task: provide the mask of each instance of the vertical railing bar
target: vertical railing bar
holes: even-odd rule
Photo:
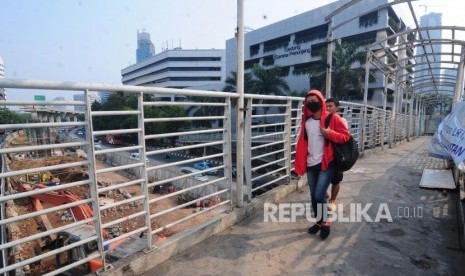
[[[292,114],[292,100],[288,99],[290,100],[287,100],[286,112],[287,116],[285,118],[285,130],[284,128],[285,136],[285,141],[283,146],[285,150],[284,154],[287,157],[285,162],[287,179],[288,184],[290,184],[291,180],[291,146],[291,138],[292,122],[291,118]]]
[[[102,224],[99,204],[98,191],[96,168],[96,159],[94,150],[93,127],[93,123],[91,111],[91,104],[90,93],[88,89],[84,90],[86,104],[85,113],[85,119],[87,128],[86,131],[86,140],[88,145],[87,154],[87,159],[90,158],[88,167],[89,171],[88,173],[90,182],[89,186],[91,194],[92,200],[92,204],[93,214],[95,221],[96,232],[98,245],[98,249],[103,262],[103,270],[107,270],[104,247],[103,244],[103,231],[104,231],[101,227]]]
[[[226,184],[229,189],[230,198],[233,198],[232,191],[232,153],[231,130],[231,125],[230,116],[226,116],[231,113],[231,97],[226,97],[225,100],[224,112],[223,127],[223,151],[225,151],[223,157],[224,171],[224,175],[226,178]],[[230,200],[230,208],[233,209],[233,202],[234,201]],[[237,172],[237,166],[236,168],[236,174]]]
[[[244,150],[244,168],[245,170],[244,174],[245,178],[245,182],[247,189],[247,201],[252,201],[252,192],[251,173],[252,167],[251,158],[252,152],[251,148],[252,134],[251,128],[252,122],[252,106],[253,98],[247,98],[246,107],[246,111],[244,123],[245,127],[244,128],[244,144],[243,142]],[[242,168],[237,168],[238,170],[241,169],[242,171]]]
[[[150,215],[150,207],[148,187],[148,176],[147,171],[146,152],[145,127],[144,120],[145,122],[144,107],[144,93],[140,92],[138,95],[138,107],[139,111],[138,118],[138,128],[142,130],[138,134],[138,145],[143,147],[140,150],[140,158],[144,164],[141,168],[141,173],[140,178],[144,180],[140,183],[141,187],[141,193],[145,196],[144,199],[145,221],[147,229],[146,236],[147,234],[147,248],[146,252],[153,250],[155,248],[152,244],[151,224]]]

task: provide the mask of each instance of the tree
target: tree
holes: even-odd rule
[[[157,107],[151,106],[153,107],[144,107],[144,118],[165,118],[186,117],[186,109],[181,106],[163,106]],[[160,134],[178,132],[180,131],[180,129],[187,126],[187,121],[170,121],[168,122],[154,122],[145,124],[145,135],[156,134]],[[170,144],[173,146],[175,145],[175,141],[178,136],[169,137]],[[157,141],[153,141],[153,143],[157,143]]]
[[[225,82],[226,84],[223,89],[224,92],[237,92],[237,86],[236,88],[237,80],[237,72],[233,71],[232,71],[230,76],[227,78]],[[244,93],[253,93],[253,82],[254,82],[251,75],[249,74],[244,74]]]
[[[358,48],[357,44],[345,42],[338,40],[335,44],[336,46],[333,52],[332,61],[332,77],[331,90],[333,96],[341,100],[360,99],[363,97],[363,93],[365,74],[365,68],[359,66],[365,64],[366,55],[366,51],[362,51]],[[309,76],[312,89],[317,89],[325,93],[327,58],[327,51],[322,50],[320,54],[320,61],[313,67]],[[370,82],[374,82],[375,80],[374,74],[370,72]]]
[[[95,104],[92,105],[92,110],[96,111],[100,110],[104,111],[121,110],[137,110],[138,106],[138,99],[136,94],[118,92],[110,95],[107,100],[103,105]],[[128,115],[120,116],[97,116],[93,118],[93,124],[94,130],[127,129],[137,128],[138,124],[138,120],[137,115]],[[185,109],[183,107],[173,106],[168,106],[156,107],[144,106],[144,118],[178,117],[184,117],[186,113]],[[177,132],[179,128],[185,126],[185,122],[173,121],[175,122],[167,122],[151,123],[145,124],[145,134],[156,134],[172,132]],[[126,142],[130,141],[132,142],[137,141],[137,134],[126,134],[122,137]],[[144,94],[144,101],[150,101],[153,97]]]
[[[197,117],[206,116],[220,116],[224,115],[224,106],[192,106],[188,108],[187,113]],[[217,103],[224,103],[225,99],[221,97],[189,97],[190,100],[194,102]],[[194,121],[191,123],[195,126],[204,127],[212,127],[211,121],[201,120],[203,121]],[[215,120],[219,126],[223,125],[223,120]]]
[[[260,66],[255,64],[252,70],[252,77],[253,81],[252,86],[253,86],[252,90],[255,94],[280,96],[287,94],[284,92],[291,92],[288,84],[280,74],[282,69],[278,66],[275,66],[270,69],[265,69]]]
[[[0,108],[0,124],[8,124],[27,123],[30,118],[30,114],[21,114],[11,110],[7,108]]]
[[[281,96],[289,93],[290,89],[288,84],[280,74],[282,69],[278,66],[275,66],[270,69],[265,69],[256,64],[255,64],[252,70],[253,84],[253,93],[258,94],[264,95],[268,95]],[[264,106],[263,108],[264,114],[267,114],[270,107]],[[260,104],[266,103],[270,103],[270,100],[259,100]],[[266,125],[267,119],[268,118],[264,117],[264,121]]]

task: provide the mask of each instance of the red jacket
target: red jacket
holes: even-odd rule
[[[300,131],[296,148],[295,165],[295,172],[300,176],[306,174],[307,169],[308,141],[304,134],[305,132],[305,124],[307,120],[313,113],[306,107],[304,100],[303,111],[303,116]],[[344,143],[348,141],[350,137],[349,131],[341,118],[338,114],[333,114],[332,118],[329,125],[330,131],[324,138],[336,143]],[[327,170],[329,164],[333,159],[333,148],[331,144],[325,142],[324,145],[322,161],[322,171]],[[320,122],[320,127],[325,128],[325,121],[327,114],[325,100],[320,91],[316,90],[311,90],[307,93],[306,98],[310,95],[317,95],[322,104],[322,108]]]

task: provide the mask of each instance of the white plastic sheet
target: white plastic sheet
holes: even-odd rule
[[[465,100],[457,104],[452,112],[444,118],[433,137],[433,138],[430,144],[430,152],[435,156],[446,159],[453,160],[460,171],[465,172]]]

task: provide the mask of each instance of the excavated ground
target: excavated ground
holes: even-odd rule
[[[55,156],[38,159],[13,160],[10,166],[11,171],[83,161],[79,156]],[[100,216],[103,224],[144,210],[142,202],[135,203],[125,204],[102,211]],[[210,212],[197,216],[190,220],[179,224],[160,233],[158,243],[172,235],[219,213],[221,208],[216,208]],[[107,230],[109,238],[117,237],[122,234],[130,232],[144,226],[144,217],[142,216],[115,225]],[[141,194],[140,185],[136,185],[107,192],[98,196],[102,199],[117,202]],[[51,171],[52,175],[59,178],[62,184],[88,179],[88,175],[85,167],[56,171]],[[39,219],[32,218],[14,223],[19,229],[18,238],[26,237],[44,231],[44,227]],[[130,174],[115,172],[106,172],[98,175],[97,181],[99,186],[107,186],[127,182],[135,178]],[[152,230],[192,214],[195,210],[188,208],[183,208],[162,216],[152,221]],[[50,213],[46,215],[53,228],[60,227],[72,223],[74,219],[71,210],[64,210]],[[49,258],[30,266],[29,275],[39,275],[55,269],[54,258]],[[150,205],[151,214],[177,206],[177,197],[171,197]],[[34,249],[40,248],[40,241],[32,241],[22,245],[20,251],[21,259],[28,259],[36,255]],[[28,199],[14,200],[16,213],[22,215],[31,212],[33,208],[32,201]],[[71,188],[66,190],[81,198],[90,198],[89,186],[84,185]],[[21,179],[18,177],[10,179],[11,187],[16,190],[16,184]],[[108,165],[97,160],[97,169],[104,168]],[[48,203],[42,203],[44,210],[54,206]],[[149,194],[150,199],[162,196],[159,194]]]

